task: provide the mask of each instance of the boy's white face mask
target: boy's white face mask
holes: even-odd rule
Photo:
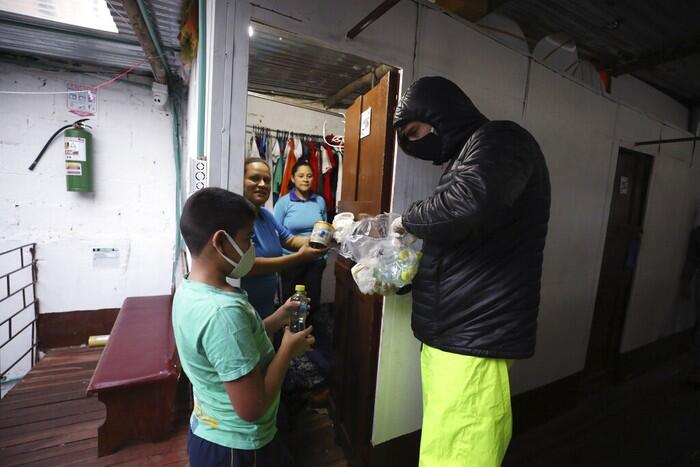
[[[254,264],[256,256],[255,255],[255,248],[252,242],[248,250],[244,253],[231,236],[227,232],[223,231],[222,232],[225,236],[231,245],[241,257],[238,263],[228,257],[214,245],[217,250],[222,257],[234,267],[228,274],[228,277],[236,279],[240,279],[250,272]]]

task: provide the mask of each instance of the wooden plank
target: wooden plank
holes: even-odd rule
[[[46,381],[56,380],[54,379],[58,376],[65,380],[72,379],[75,377],[80,378],[82,374],[94,372],[94,363],[89,362],[84,364],[84,366],[59,366],[49,369],[39,369],[35,372],[30,373],[21,383],[25,386]]]
[[[78,430],[73,425],[70,430],[65,430],[49,432],[43,432],[49,435],[33,441],[15,445],[10,447],[0,448],[0,457],[12,456],[44,449],[59,447],[63,445],[89,439],[96,438],[96,432],[94,426],[87,425],[86,429]]]
[[[96,450],[97,446],[97,438],[79,441],[62,446],[60,450],[48,448],[21,454],[3,459],[4,466],[12,466],[26,464],[32,464],[55,465],[59,462],[61,458],[82,459],[90,459],[90,453]],[[87,463],[83,465],[91,465]]]
[[[9,448],[38,441],[44,439],[48,439],[66,430],[58,430],[54,428],[47,428],[49,429],[40,430],[13,436],[8,436],[0,439],[0,457],[4,451],[3,448]],[[102,422],[103,421],[100,419],[83,422],[79,422],[70,426],[70,430],[80,431],[87,430],[92,430],[93,435],[97,434],[97,429]]]
[[[50,386],[51,390],[62,391],[68,391],[77,389],[81,389],[85,390],[87,386],[87,382],[83,381],[70,381],[66,382],[58,383]],[[10,398],[10,396],[35,394],[37,393],[48,392],[46,387],[30,387],[26,389],[24,388],[14,387],[6,397],[6,398]]]
[[[104,406],[98,401],[94,399],[86,399],[82,400],[67,401],[49,405],[17,410],[6,413],[3,411],[2,418],[0,418],[0,429],[16,426],[26,425],[24,424],[47,420],[51,420],[77,414],[89,412],[104,412]]]
[[[78,389],[65,392],[46,394],[40,394],[26,395],[23,397],[19,397],[6,401],[3,400],[2,409],[4,413],[5,410],[9,411],[21,408],[29,408],[47,405],[62,401],[67,401],[86,398],[85,391],[82,389]]]
[[[61,416],[88,411],[99,410],[102,406],[99,401],[93,398],[88,398],[84,397],[71,400],[61,400],[53,403],[31,407],[25,407],[13,409],[7,409],[3,406],[3,412],[0,418],[0,429],[11,425],[14,419],[19,418],[25,421],[38,421],[44,419],[56,418]]]
[[[54,374],[48,374],[33,378],[27,381],[20,387],[18,385],[16,393],[19,394],[30,392],[34,389],[43,389],[49,387],[53,387],[58,376]],[[84,382],[86,383],[90,378],[93,372],[92,370],[81,370],[79,371],[68,371],[60,377],[75,381]]]
[[[165,441],[158,443],[142,443],[125,448],[113,454],[96,459],[92,466],[97,467],[102,467],[121,464],[131,462],[153,456],[161,455],[168,452],[183,449],[186,453],[187,445],[188,427],[181,427],[175,436]]]
[[[360,141],[360,124],[362,105],[362,95],[355,100],[355,101],[346,111],[345,135],[345,139],[342,163],[343,169],[343,174],[341,200],[348,202],[356,201],[357,199],[359,153]]]
[[[104,420],[104,409],[99,411],[89,412],[77,414],[49,420],[40,421],[32,423],[28,423],[23,425],[0,429],[0,439],[4,439],[19,435],[49,428],[60,429],[81,422],[92,420]]]

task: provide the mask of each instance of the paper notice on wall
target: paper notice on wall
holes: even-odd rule
[[[628,195],[629,193],[629,178],[625,176],[621,176],[620,180],[619,189],[619,194],[624,195]]]
[[[82,91],[80,92],[70,92],[67,96],[67,105],[69,112],[73,113],[79,116],[85,117],[90,116],[95,116],[97,112],[97,108],[96,91],[86,90],[87,86],[73,83],[67,83],[67,91]]]
[[[119,268],[121,265],[119,248],[111,247],[92,247],[93,263],[93,267],[104,268]]]
[[[86,143],[85,138],[77,137],[64,137],[65,161],[86,161]]]
[[[103,269],[119,269],[123,271],[127,270],[130,252],[130,241],[125,239],[115,239],[104,238],[91,240],[89,244],[90,260],[92,268]]]
[[[78,162],[67,162],[65,163],[66,171],[66,175],[73,176],[81,176],[82,174],[82,164]]]
[[[371,107],[362,112],[361,117],[360,137],[361,139],[365,137],[370,135],[371,121]]]

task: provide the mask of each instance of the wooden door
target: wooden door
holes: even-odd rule
[[[373,449],[370,442],[373,419],[381,318],[383,301],[381,296],[361,294],[351,275],[352,261],[340,257],[335,265],[336,285],[334,330],[334,366],[330,404],[338,439],[352,465],[365,466],[372,465]],[[365,95],[358,97],[346,113],[346,126],[340,211],[351,211],[357,216],[361,214],[375,215],[389,210],[391,201],[394,149],[394,134],[391,124],[398,97],[398,74],[393,72],[384,76],[377,85]],[[362,112],[370,112],[369,134],[361,135]]]
[[[362,213],[373,215],[389,210],[391,201],[394,151],[394,133],[392,122],[398,98],[398,72],[392,72],[385,75],[376,86],[367,93],[357,98],[346,112],[345,141],[343,160],[343,174],[340,210],[352,212],[357,216]],[[369,132],[366,136],[361,134],[363,114],[369,115]]]
[[[606,238],[587,356],[585,372],[589,383],[593,388],[611,381],[613,377],[618,358],[624,324],[642,238],[642,234],[648,187],[653,161],[652,156],[621,149],[618,158]]]

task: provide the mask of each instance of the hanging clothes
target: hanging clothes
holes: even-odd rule
[[[255,134],[254,133],[251,137],[249,145],[248,153],[248,157],[260,157],[260,155],[256,138]]]
[[[322,196],[323,190],[323,186],[325,176],[322,169],[322,156],[321,149],[323,146],[323,142],[321,141],[316,144],[316,169],[319,175],[316,187],[316,193]]]
[[[322,191],[322,195],[325,199],[329,218],[331,220],[334,215],[336,210],[332,188],[333,184],[333,178],[332,171],[335,165],[335,159],[332,148],[327,144],[323,143],[321,151],[322,155],[322,173],[324,174]]]
[[[267,143],[267,159],[270,164],[272,180],[273,206],[279,197],[279,186],[281,183],[282,171],[277,178],[277,169],[283,170],[284,163],[280,164],[281,158],[282,160],[280,146],[278,138],[269,136]]]
[[[266,148],[267,150],[266,157],[269,162],[274,165],[281,156],[281,153],[279,143],[277,139],[278,138],[268,137]]]
[[[266,145],[267,141],[267,136],[266,134],[262,134],[259,138],[259,149],[260,157],[264,159],[267,159]]]
[[[313,180],[311,185],[311,189],[314,193],[317,192],[318,182],[320,173],[317,169],[318,161],[316,144],[313,142],[308,142],[309,154],[309,163],[311,167],[313,175]]]
[[[310,153],[307,141],[298,140],[300,141],[301,152],[300,150],[301,155],[300,159],[308,162]]]
[[[332,154],[332,149],[326,144],[321,144],[321,173],[325,174],[332,170],[333,166],[329,154],[329,150]]]
[[[341,170],[343,138],[332,135],[327,136],[303,134],[291,134],[285,131],[268,129],[263,127],[251,126],[252,133],[245,147],[247,157],[259,157],[269,162],[272,178],[272,199],[273,205],[277,203],[278,199],[289,192],[292,176],[291,172],[294,165],[301,160],[308,162],[311,167],[314,178],[311,188],[312,192],[323,198],[326,203],[329,219],[331,219],[337,210],[337,204],[342,188],[339,172]]]
[[[343,156],[341,152],[336,152],[338,163],[338,170],[336,171],[337,175],[337,186],[335,192],[335,210],[337,211],[339,202],[341,198],[342,190],[343,170],[343,166],[342,162]]]
[[[297,160],[297,158],[295,154],[296,150],[295,148],[301,148],[301,142],[298,138],[290,139],[287,145],[288,150],[288,154],[285,163],[280,189],[280,196],[284,196],[289,190],[289,184],[291,180],[291,175],[292,169]]]

